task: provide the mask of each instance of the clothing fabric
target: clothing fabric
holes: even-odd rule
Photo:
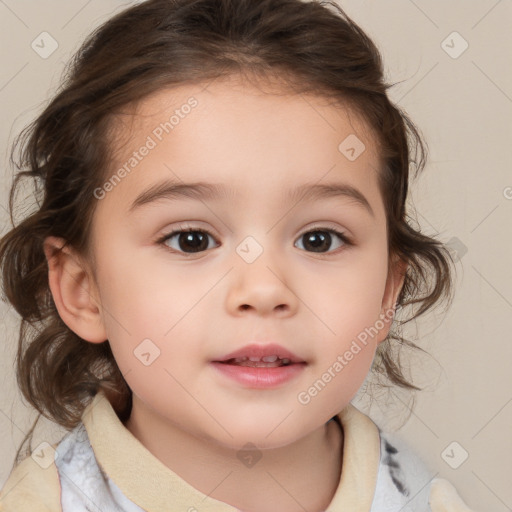
[[[54,461],[47,468],[40,465],[34,455],[22,461],[11,473],[0,494],[0,512],[235,512],[239,509],[204,494],[173,472],[142,445],[121,422],[105,395],[100,391],[85,409],[80,423],[55,445]],[[472,512],[463,502],[452,485],[445,479],[436,478],[413,451],[395,434],[382,432],[370,418],[349,403],[335,418],[343,429],[343,456],[341,476],[337,489],[326,512]],[[268,512],[275,512],[270,503]]]

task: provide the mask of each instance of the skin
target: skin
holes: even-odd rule
[[[50,236],[45,243],[50,285],[60,316],[71,329],[88,342],[101,343],[108,339],[118,365],[133,392],[133,410],[125,426],[154,456],[200,491],[245,511],[264,512],[272,502],[275,511],[325,510],[335,493],[342,469],[342,433],[331,418],[349,404],[369,372],[377,346],[388,334],[390,322],[305,406],[297,400],[298,393],[311,387],[364,329],[374,325],[396,302],[405,269],[397,264],[389,266],[384,205],[377,183],[379,156],[369,131],[355,115],[319,96],[263,92],[260,87],[225,78],[204,87],[189,85],[157,92],[140,103],[134,115],[118,116],[113,142],[114,172],[143,144],[155,128],[193,95],[199,103],[122,181],[97,202],[91,233],[92,262],[67,249],[59,251],[63,241]],[[301,374],[278,388],[261,390],[244,387],[215,372],[209,362],[251,342],[279,342],[308,362]],[[140,192],[160,180],[169,178],[185,182],[205,181],[232,185],[234,192],[214,200],[162,199],[129,212],[130,204]],[[285,202],[281,196],[296,185],[332,182],[352,184],[367,198],[375,216],[347,196],[303,202]],[[186,254],[177,236],[160,245],[156,239],[184,225],[212,232],[206,252]],[[344,245],[334,234],[321,253],[312,251],[305,233],[332,227],[352,238],[354,245]],[[355,133],[367,148],[355,161],[349,161],[337,148],[348,135]],[[263,253],[252,263],[245,262],[235,250],[248,235],[261,245]],[[133,353],[144,339],[150,339],[161,354],[147,367]],[[245,467],[236,455],[248,441],[256,446],[262,456],[255,466]]]

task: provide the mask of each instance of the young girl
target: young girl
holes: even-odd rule
[[[22,318],[16,373],[24,398],[43,415],[70,430],[58,444],[41,443],[22,461],[21,448],[0,497],[1,511],[174,511],[316,512],[469,511],[449,482],[436,477],[402,441],[385,432],[350,403],[371,370],[405,389],[418,389],[404,377],[394,347],[409,343],[393,330],[395,313],[415,308],[413,319],[450,295],[452,282],[449,252],[438,242],[409,226],[406,205],[412,145],[419,151],[418,170],[425,164],[423,141],[409,118],[387,97],[380,54],[366,34],[333,3],[297,0],[150,0],[123,11],[93,33],[77,54],[64,86],[30,128],[10,197],[12,213],[16,186],[25,175],[35,179],[38,208],[2,238],[0,248],[4,294]]]

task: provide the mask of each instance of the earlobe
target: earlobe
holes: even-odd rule
[[[408,264],[397,258],[396,261],[391,265],[388,274],[388,279],[386,285],[386,289],[382,304],[384,310],[394,309],[396,305],[400,292],[403,286],[406,274],[408,268]]]
[[[396,261],[390,264],[385,291],[383,297],[381,311],[381,319],[383,316],[384,326],[379,332],[378,340],[378,344],[385,340],[389,333],[395,312],[397,301],[401,290],[403,286],[406,274],[409,265],[397,257],[396,256]]]
[[[43,246],[48,264],[48,280],[52,295],[60,317],[70,329],[83,339],[93,343],[103,343],[107,338],[100,311],[99,298],[94,296],[93,279],[81,258],[70,247],[64,246],[64,239],[51,236],[45,239]]]

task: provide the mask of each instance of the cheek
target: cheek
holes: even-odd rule
[[[384,253],[382,263],[374,259],[371,263],[361,261],[357,264],[349,265],[342,271],[329,274],[330,280],[323,286],[317,287],[308,304],[322,321],[316,322],[317,326],[312,335],[321,348],[315,351],[317,360],[316,371],[311,380],[309,388],[301,390],[303,394],[297,397],[300,404],[307,404],[311,415],[324,415],[329,418],[343,408],[356,394],[367,376],[372,364],[377,346],[377,340],[383,294],[385,289],[387,261]]]
[[[382,302],[385,290],[387,275],[387,257],[385,251],[376,251],[372,253],[355,252],[345,259],[342,265],[322,269],[311,275],[311,282],[304,284],[308,299],[307,301],[313,311],[325,324],[324,331],[328,339],[332,339],[332,345],[345,343],[358,335],[361,331],[374,325],[378,319],[381,312]]]
[[[165,310],[167,316],[173,314],[173,305],[179,306],[183,297],[180,268],[173,269],[163,264],[163,259],[154,257],[157,248],[147,247],[137,250],[121,238],[117,239],[113,237],[98,244],[101,248],[97,257],[98,273],[102,304],[107,312],[106,321],[113,328],[116,319],[123,320],[129,325],[125,326],[128,331],[141,329],[145,331],[144,320],[147,319],[146,326],[149,330],[154,324],[154,320]]]
[[[124,363],[125,367],[129,367],[133,358],[133,352],[143,340],[149,339],[157,346],[163,356],[169,354],[177,354],[186,349],[194,351],[194,340],[200,340],[201,336],[195,337],[190,335],[203,325],[201,317],[201,298],[218,282],[218,275],[210,272],[198,279],[197,273],[185,272],[182,266],[166,264],[163,257],[155,258],[155,253],[153,249],[139,251],[135,254],[125,251],[119,243],[104,244],[102,253],[97,259],[100,284],[100,295],[103,311],[103,318],[112,349],[120,366]],[[177,336],[187,339],[187,343],[171,343]]]

